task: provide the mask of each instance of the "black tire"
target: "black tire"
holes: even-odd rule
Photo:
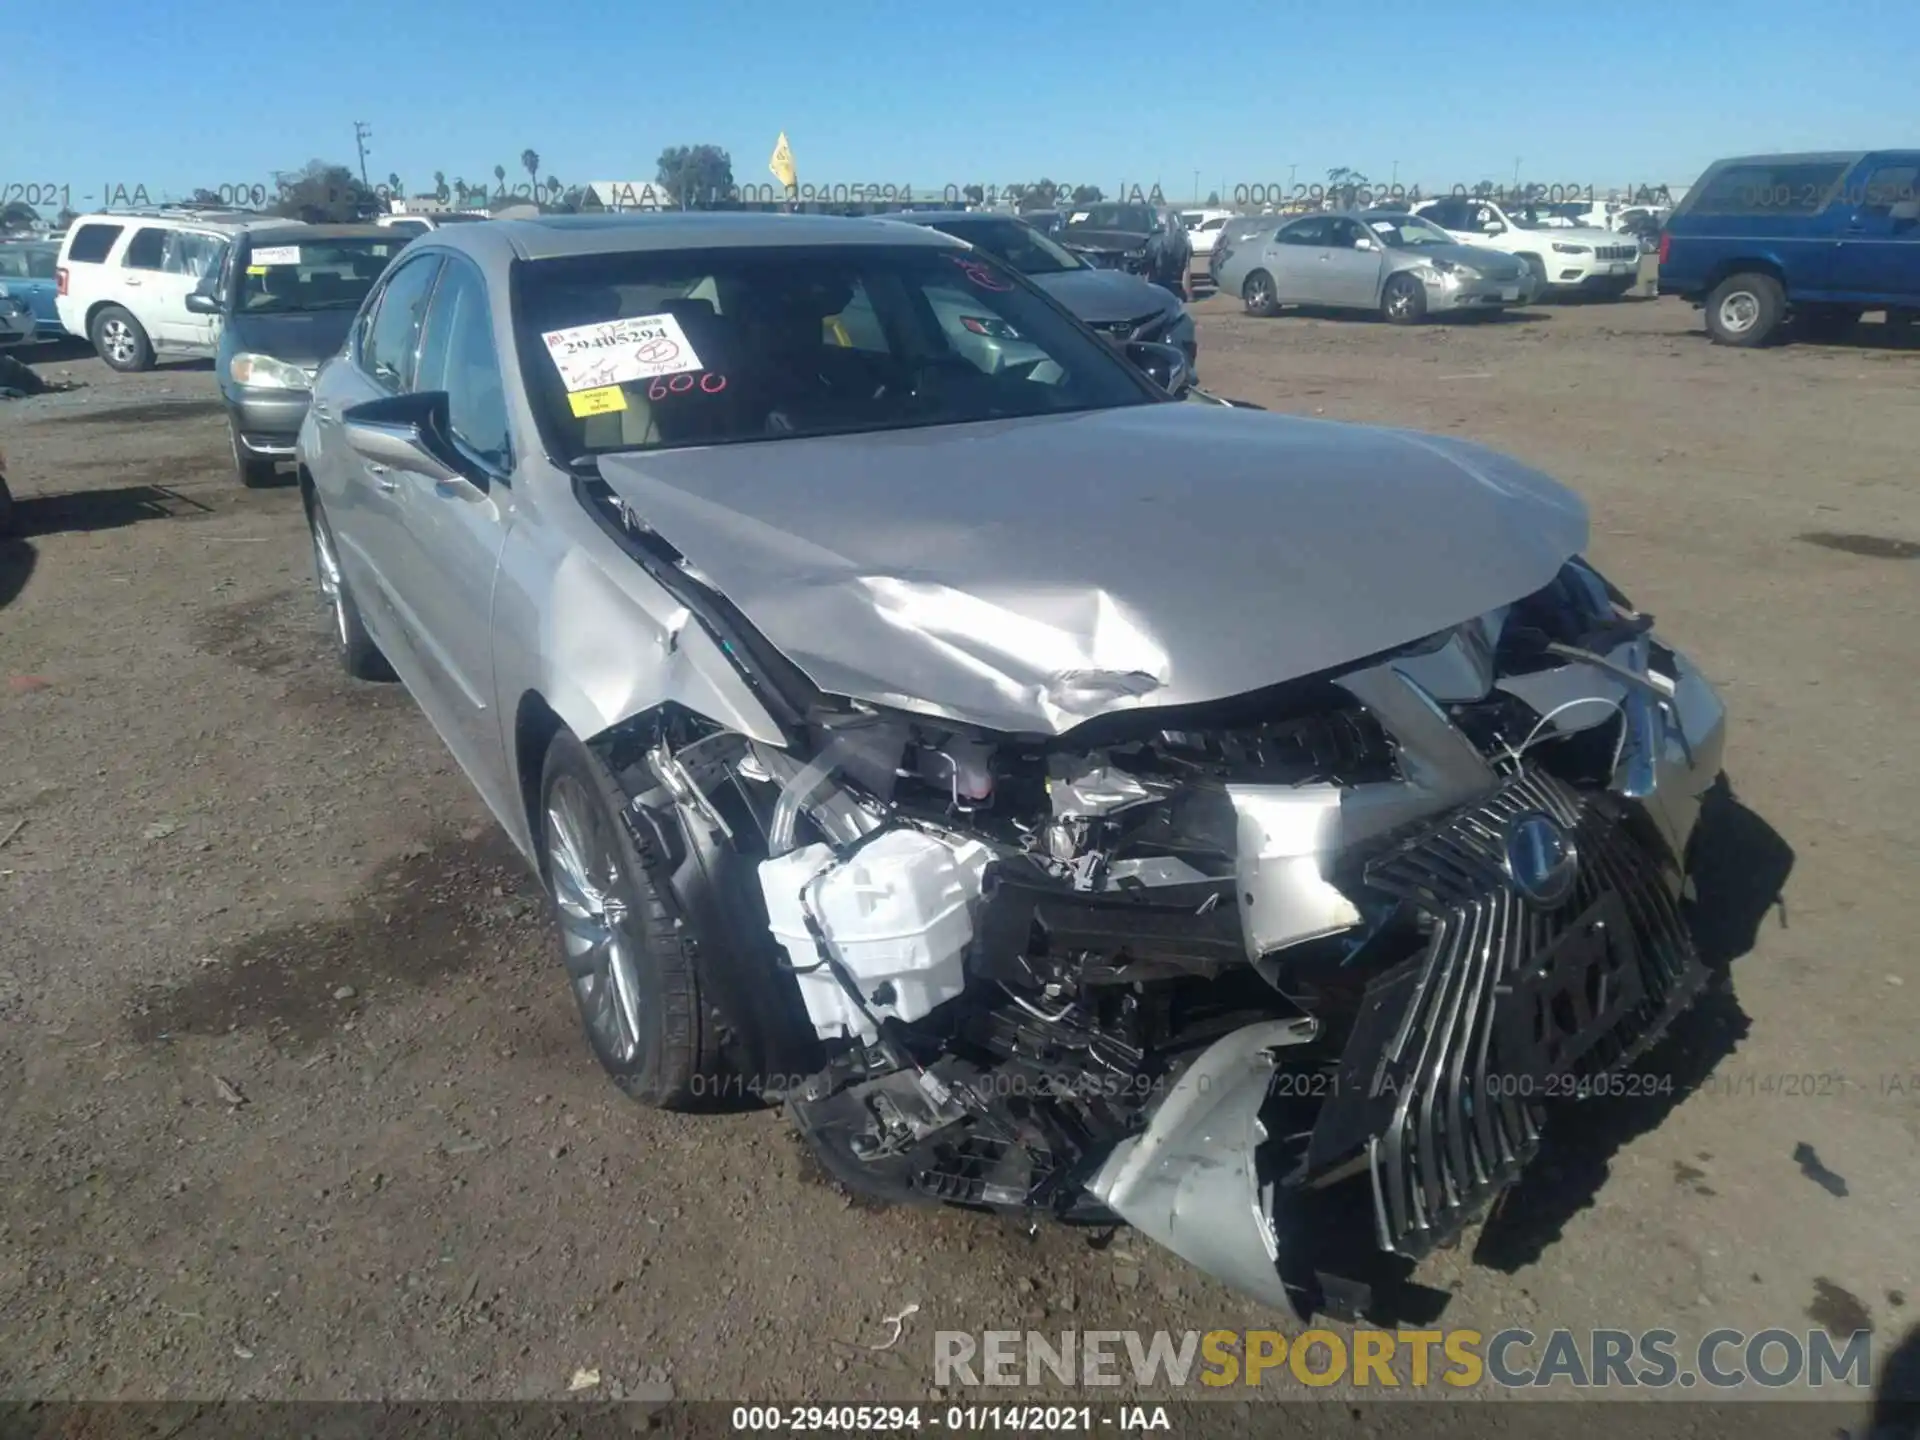
[[[317,582],[333,613],[335,645],[344,672],[354,679],[387,682],[398,678],[365,627],[337,559],[338,553],[329,524],[317,497],[309,495],[305,501]]]
[[[1860,308],[1841,305],[1809,305],[1796,307],[1794,315],[1794,331],[1796,335],[1814,341],[1836,342],[1850,338],[1864,313]]]
[[[1417,278],[1405,273],[1391,275],[1383,288],[1381,302],[1381,315],[1390,323],[1400,325],[1418,324],[1427,317],[1427,300],[1424,286]]]
[[[1756,348],[1767,343],[1780,327],[1786,311],[1785,294],[1780,284],[1773,276],[1760,272],[1734,274],[1720,282],[1708,295],[1705,306],[1706,329],[1715,343],[1743,348]]]
[[[242,485],[248,488],[261,488],[273,484],[277,477],[277,466],[275,460],[250,455],[242,445],[238,427],[230,416],[229,424],[230,451],[236,475]]]
[[[1279,308],[1272,278],[1264,269],[1250,273],[1243,283],[1242,296],[1246,311],[1249,315],[1266,318],[1277,314]]]
[[[142,372],[153,368],[155,356],[150,339],[138,320],[126,309],[117,305],[106,305],[96,313],[89,325],[89,339],[102,360],[111,368],[124,373]]]
[[[563,963],[568,972],[590,1048],[613,1081],[635,1101],[660,1109],[708,1109],[720,1094],[723,1067],[717,1027],[705,1024],[696,943],[688,927],[679,924],[664,861],[650,844],[644,854],[622,817],[627,801],[599,761],[569,730],[561,729],[550,744],[543,767],[534,839]],[[618,946],[619,962],[607,957],[603,970],[592,963],[593,950],[576,959],[568,940],[584,946],[592,936],[604,936],[607,947]],[[615,963],[623,963],[624,984],[615,978]],[[591,878],[591,890],[578,885],[582,874]]]

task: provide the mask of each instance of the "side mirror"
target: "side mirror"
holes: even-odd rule
[[[341,416],[348,445],[369,463],[424,476],[437,483],[471,480],[448,437],[448,395],[443,391],[391,396],[353,406]]]
[[[1359,251],[1373,251],[1379,248],[1375,242],[1364,236],[1355,240],[1352,248]]]
[[[223,311],[223,307],[218,296],[206,290],[197,290],[187,294],[185,298],[185,307],[191,313],[203,315],[220,315]]]
[[[1892,205],[1889,212],[1890,219],[1897,223],[1920,221],[1920,200],[1903,200]]]
[[[1504,224],[1497,222],[1487,222],[1482,228],[1482,233],[1490,236],[1504,233],[1506,228]]]
[[[1182,396],[1193,386],[1193,372],[1184,352],[1177,347],[1157,342],[1131,341],[1125,345],[1125,355],[1165,391],[1176,397]]]

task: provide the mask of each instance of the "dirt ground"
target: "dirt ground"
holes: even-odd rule
[[[243,491],[231,477],[211,373],[201,364],[123,378],[82,356],[38,365],[77,388],[0,407],[24,533],[0,557],[0,1393],[9,1398],[549,1397],[596,1368],[602,1397],[926,1399],[936,1329],[1234,1327],[1286,1324],[1125,1231],[1112,1239],[949,1212],[871,1211],[819,1181],[778,1112],[699,1119],[643,1112],[601,1079],[586,1049],[528,877],[403,691],[348,682],[332,664],[294,490]],[[1735,353],[1706,343],[1696,314],[1673,300],[1543,308],[1497,323],[1416,327],[1290,317],[1256,322],[1220,297],[1201,302],[1201,373],[1211,389],[1279,409],[1463,435],[1503,448],[1567,480],[1592,502],[1595,558],[1720,685],[1731,709],[1730,785],[1702,895],[1732,976],[1647,1063],[1678,1080],[1671,1099],[1596,1101],[1559,1121],[1548,1152],[1484,1232],[1423,1264],[1399,1303],[1449,1326],[1744,1328],[1872,1327],[1880,1356],[1914,1326],[1920,1286],[1920,979],[1904,920],[1919,851],[1920,351],[1872,328],[1861,343]],[[895,1347],[885,1320],[917,1303]]]

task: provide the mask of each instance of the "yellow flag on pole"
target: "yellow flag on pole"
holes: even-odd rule
[[[786,136],[783,131],[779,137],[769,162],[769,170],[783,185],[790,192],[797,188],[796,173],[792,153]]]

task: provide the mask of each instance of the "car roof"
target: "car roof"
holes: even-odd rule
[[[1714,162],[1713,168],[1742,164],[1779,163],[1811,164],[1818,163],[1851,163],[1874,151],[1854,150],[1843,152],[1787,152],[1731,157]]]
[[[952,247],[961,242],[922,226],[909,226],[879,219],[743,212],[674,212],[631,215],[570,215],[517,219],[495,219],[487,224],[436,229],[414,241],[414,245],[452,249],[480,256],[537,260],[570,256],[709,248],[767,248],[793,246],[923,245]]]
[[[281,222],[271,226],[250,227],[244,232],[250,242],[256,246],[265,243],[289,243],[304,240],[363,238],[391,241],[395,239],[388,228],[369,224],[312,224],[300,222]]]
[[[136,210],[91,212],[74,217],[66,229],[69,235],[84,225],[98,223],[128,225],[174,225],[186,228],[196,228],[234,235],[253,229],[289,223],[280,217],[248,215],[239,212],[212,210]]]
[[[1024,221],[1023,215],[1004,212],[955,209],[935,211],[905,211],[884,213],[873,218],[927,226],[956,222],[972,222],[1013,220]],[[1062,213],[1057,211],[1027,213]]]

